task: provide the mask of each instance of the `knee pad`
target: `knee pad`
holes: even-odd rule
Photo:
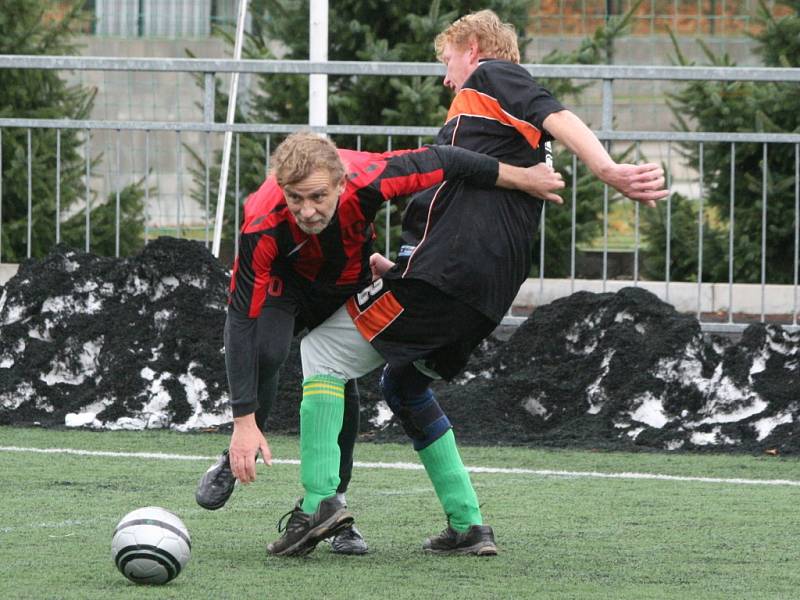
[[[407,435],[412,439],[413,446],[416,451],[422,450],[437,440],[451,428],[451,424],[436,400],[432,390],[427,387],[422,391],[415,394],[404,391],[400,380],[394,376],[388,364],[381,375],[380,386],[382,394],[389,407],[398,419]]]

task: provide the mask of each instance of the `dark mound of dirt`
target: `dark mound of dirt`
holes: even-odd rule
[[[783,453],[800,453],[800,336],[772,326],[750,325],[738,344],[719,338],[706,339],[694,317],[684,315],[641,288],[627,288],[615,294],[577,293],[537,309],[506,343],[489,338],[476,353],[463,375],[454,382],[436,382],[433,387],[463,442],[483,444],[523,444],[607,448],[706,449],[757,451],[773,447]],[[0,292],[0,423],[119,428],[170,427],[181,430],[226,426],[230,422],[222,340],[228,274],[201,244],[161,237],[133,259],[104,259],[60,246],[42,261],[27,261]],[[297,432],[301,378],[298,341],[294,341],[269,423],[272,431]],[[362,399],[362,437],[378,440],[405,440],[401,428],[380,416],[386,414],[373,373],[359,381]]]
[[[581,292],[539,308],[491,358],[471,365],[460,386],[450,386],[439,394],[462,439],[506,442],[627,448],[642,447],[669,449],[734,448],[751,451],[775,448],[790,454],[800,451],[800,334],[790,335],[780,328],[758,324],[749,326],[738,345],[721,338],[705,339],[695,318],[675,312],[674,308],[639,288],[626,288],[617,293],[597,294]]]
[[[219,421],[210,416],[220,412],[227,395],[222,342],[227,275],[201,243],[162,237],[146,246],[142,253],[130,259],[103,258],[59,246],[42,261],[26,261],[5,288],[0,307],[0,423],[66,424],[68,414],[81,415],[86,424],[131,428],[174,426],[192,427]]]

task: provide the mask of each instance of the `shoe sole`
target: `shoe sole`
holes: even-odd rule
[[[480,543],[467,547],[442,550],[429,548],[423,548],[423,552],[430,554],[441,555],[464,555],[487,556],[496,556],[498,552],[496,545],[489,543]]]
[[[217,502],[213,504],[209,502],[204,500],[196,493],[195,498],[197,504],[201,507],[205,509],[210,511],[217,510],[223,507],[227,502],[230,498],[233,492],[233,488],[231,491]]]
[[[341,555],[359,556],[367,554],[369,552],[368,549],[358,550],[347,550],[349,551],[342,550],[338,550],[331,547],[331,553]]]
[[[269,545],[267,548],[268,553],[277,556],[304,556],[311,553],[316,547],[319,542],[328,537],[335,535],[344,529],[352,525],[354,521],[353,515],[349,512],[342,509],[309,531],[306,535],[291,546],[279,552],[271,552]]]

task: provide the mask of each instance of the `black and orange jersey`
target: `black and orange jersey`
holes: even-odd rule
[[[253,318],[257,318],[268,295],[282,293],[283,280],[270,277],[274,267],[287,268],[313,285],[313,290],[328,298],[340,294],[342,302],[368,284],[371,279],[369,264],[374,236],[373,221],[382,203],[390,199],[411,194],[449,180],[467,178],[473,186],[492,187],[496,183],[499,167],[496,159],[450,146],[429,146],[418,149],[389,152],[381,154],[338,150],[346,168],[346,185],[331,223],[319,234],[309,235],[298,227],[288,208],[282,191],[273,177],[269,176],[259,189],[247,198],[244,208],[244,219],[240,234],[238,255],[235,261],[229,289],[229,304],[232,308]]]
[[[520,286],[531,270],[532,245],[543,203],[522,192],[497,188],[478,189],[469,182],[448,180],[432,189],[416,195],[409,204],[403,222],[403,243],[396,267],[388,272],[384,277],[421,279],[468,304],[495,322],[499,322],[510,306]],[[546,160],[550,138],[542,126],[546,116],[565,109],[519,65],[503,60],[485,60],[475,69],[453,100],[444,127],[439,131],[437,143],[458,146],[490,155],[503,162],[519,166],[530,166]]]

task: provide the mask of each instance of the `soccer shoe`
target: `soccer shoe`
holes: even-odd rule
[[[227,501],[233,492],[236,480],[231,468],[228,453],[226,449],[218,459],[206,472],[199,481],[195,496],[197,503],[202,507],[209,510],[215,510],[221,508]]]
[[[362,555],[368,553],[368,546],[364,538],[354,525],[341,530],[330,540],[331,546],[331,550],[333,553],[349,555]]]
[[[494,538],[493,530],[490,526],[478,525],[473,525],[464,533],[457,532],[448,525],[440,534],[427,539],[423,545],[423,551],[427,553],[449,555],[461,554],[465,555],[494,556],[498,553]]]
[[[283,532],[282,536],[277,540],[268,544],[267,549],[268,554],[283,556],[303,556],[313,551],[321,540],[334,535],[343,529],[353,525],[353,516],[334,495],[321,501],[316,512],[311,514],[301,511],[302,500],[298,500],[294,508],[281,518],[278,525],[278,530]],[[284,527],[283,522],[286,517],[290,517]]]

